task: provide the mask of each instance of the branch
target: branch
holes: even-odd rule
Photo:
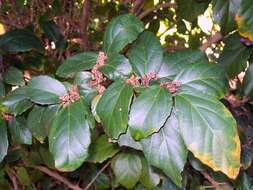
[[[203,44],[202,45],[199,49],[202,51],[204,51],[210,46],[214,43],[216,43],[220,41],[220,39],[221,41],[223,37],[221,33],[220,32],[216,32],[214,35],[207,39],[207,40],[208,41]]]
[[[134,7],[130,9],[130,12],[134,14],[138,14],[138,12],[139,12],[141,8],[143,3],[144,3],[144,0],[136,0],[134,3]]]
[[[83,44],[82,45],[83,50],[87,50],[88,48],[88,38],[87,31],[89,20],[89,15],[90,17],[89,11],[90,5],[89,0],[85,0],[83,3],[82,17],[81,26],[81,36]]]
[[[96,180],[99,176],[111,163],[111,161],[108,161],[98,172],[96,175],[85,188],[84,190],[89,190],[89,189],[91,186]]]
[[[138,19],[143,19],[145,17],[149,14],[153,12],[154,11],[156,11],[163,8],[170,8],[168,7],[173,8],[177,8],[177,5],[174,3],[165,3],[163,4],[157,5],[149,9],[148,9],[142,13],[138,16],[140,18]]]
[[[57,180],[58,181],[59,181],[66,185],[69,189],[76,190],[83,190],[82,188],[77,185],[76,185],[71,182],[66,178],[53,171],[49,170],[47,167],[41,166],[31,166],[31,167],[40,171]]]

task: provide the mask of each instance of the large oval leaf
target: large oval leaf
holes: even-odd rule
[[[38,76],[31,79],[28,84],[28,88],[27,91],[29,96],[31,100],[32,101],[39,104],[55,104],[59,103],[59,97],[67,93],[67,91],[64,85],[60,82],[59,81],[48,76]]]
[[[171,111],[172,105],[172,96],[169,91],[159,86],[152,86],[142,92],[141,95],[136,98],[132,105],[129,118],[129,124],[131,135],[137,140],[148,137],[150,135],[156,132],[158,132],[165,122]]]
[[[152,32],[144,31],[141,35],[130,50],[128,55],[129,59],[134,71],[138,74],[136,75],[142,76],[150,72],[155,72],[157,73],[160,69],[162,62],[163,54],[163,50],[159,40],[158,39]]]
[[[13,67],[11,66],[4,74],[3,78],[5,83],[13,85],[21,86],[25,84],[25,83],[22,71],[21,71],[15,67]]]
[[[168,175],[175,184],[182,187],[182,180],[181,173],[183,170],[187,157],[187,150],[182,137],[181,138],[180,130],[178,125],[178,121],[173,111],[170,117],[169,117],[164,126],[159,132],[154,134],[146,139],[141,141],[143,149],[144,154],[150,164],[156,167],[161,169],[166,175]]]
[[[7,130],[5,121],[2,119],[0,119],[0,162],[2,161],[7,154],[8,146],[9,145],[8,140]]]
[[[92,68],[96,63],[97,57],[97,53],[89,52],[82,52],[84,53],[80,53],[73,56],[68,57],[59,67],[56,72],[57,75],[61,77],[67,78],[72,77],[77,73],[84,70],[88,70]]]
[[[189,92],[190,93],[197,93],[197,92],[210,95],[220,99],[224,96],[226,88],[226,79],[224,74],[224,70],[219,65],[211,64],[207,63],[209,62],[204,62],[200,61],[188,66],[175,77],[175,81],[180,81],[181,85],[180,90]]]
[[[127,44],[133,42],[144,29],[143,23],[135,16],[131,14],[125,14],[127,15],[122,15],[117,17],[113,19],[107,27],[106,30],[103,41],[103,51],[107,53],[107,54],[116,53],[120,52]]]
[[[203,94],[190,94],[182,92],[176,96],[175,104],[179,121],[179,125],[183,139],[187,147],[194,155],[197,158],[210,167],[215,171],[221,171],[229,177],[234,179],[238,175],[240,166],[240,141],[237,132],[236,123],[233,117],[223,104],[216,100]]]
[[[122,185],[128,189],[132,189],[137,183],[138,182],[141,175],[142,167],[141,159],[138,155],[134,154],[126,153],[122,153],[113,159],[112,164],[112,168],[116,177],[117,182],[118,182]]]
[[[55,160],[55,167],[63,171],[72,171],[80,167],[88,155],[88,148],[91,142],[90,135],[90,128],[91,123],[89,120],[90,116],[88,114],[87,108],[82,99],[78,101],[73,103],[66,107],[62,108],[56,115],[51,128],[49,136],[49,147],[50,151],[53,155]]]
[[[124,81],[118,80],[107,88],[97,105],[97,113],[100,118],[106,133],[110,137],[114,139],[118,139],[119,135],[122,133],[126,132],[127,127],[128,117],[129,108],[133,93],[133,88],[129,85],[127,85]]]

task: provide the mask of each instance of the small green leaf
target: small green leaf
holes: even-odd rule
[[[14,141],[18,142],[16,143],[31,145],[32,143],[32,137],[31,133],[27,127],[26,126],[26,121],[23,117],[19,116],[21,117],[13,118],[11,122],[10,120],[9,127],[10,131]]]
[[[9,144],[8,142],[8,138],[6,124],[4,120],[0,118],[0,164],[4,158],[7,154]]]
[[[31,101],[28,99],[27,94],[27,87],[23,86],[25,87],[20,87],[15,90],[10,92],[4,100],[3,103],[3,105],[7,107],[9,112],[15,115],[17,115],[21,114],[27,110],[33,105]]]
[[[135,141],[131,135],[129,130],[127,130],[127,133],[120,135],[119,139],[118,140],[118,144],[121,146],[125,146],[130,147],[137,150],[142,150],[142,146],[140,142],[139,141]]]
[[[103,51],[107,54],[117,53],[121,51],[126,45],[133,42],[144,29],[144,26],[142,22],[135,16],[131,14],[127,14],[116,17],[112,20],[107,27],[105,33],[103,41]]]
[[[109,140],[106,135],[102,135],[97,139],[96,139],[94,143],[92,143],[89,149],[90,149],[89,153],[89,157],[86,159],[94,163],[101,163],[108,159],[109,158],[113,157],[119,150],[119,148],[117,145],[117,144],[110,143]]]
[[[4,74],[4,82],[11,85],[21,86],[25,84],[25,83],[22,71],[21,71],[15,67],[10,67]]]
[[[132,48],[130,49],[128,54],[130,62],[133,68],[133,70],[138,74],[136,75],[142,76],[150,72],[155,72],[157,73],[159,71],[162,64],[163,54],[163,50],[159,40],[153,33],[146,31],[140,35],[140,36],[134,44]]]
[[[33,78],[29,81],[29,82],[27,86],[28,87],[27,92],[31,100],[32,101],[36,103],[44,105],[45,104],[55,104],[59,103],[59,97],[67,93],[65,86],[60,82],[59,81],[48,76],[38,76]]]
[[[89,52],[82,52],[84,53],[80,53],[73,56],[68,57],[59,67],[56,72],[57,75],[61,77],[67,78],[71,78],[72,77],[77,73],[84,70],[88,70],[92,68],[96,63],[97,57],[97,53]]]
[[[106,133],[109,137],[114,139],[118,139],[119,135],[126,132],[127,127],[128,117],[129,108],[133,93],[133,88],[125,83],[124,81],[118,80],[108,87],[106,90],[98,103],[97,108],[97,113],[100,118]]]
[[[128,124],[129,124],[131,135],[137,140],[141,140],[139,139],[145,138],[154,133],[159,131],[164,124],[171,111],[172,105],[172,96],[169,91],[159,86],[151,86],[142,92],[134,101],[131,107]]]
[[[138,155],[129,153],[121,153],[113,159],[112,164],[112,168],[114,173],[116,177],[117,182],[118,182],[126,188],[128,189],[132,189],[137,183],[139,180],[141,175],[142,167],[141,159]]]
[[[29,30],[25,29],[14,29],[16,30],[12,30],[6,33],[0,37],[0,49],[4,51],[12,53],[19,52],[24,52],[29,51],[35,49],[42,51],[44,50],[43,46],[40,40],[34,33]]]
[[[121,78],[126,77],[131,74],[132,69],[128,59],[122,55],[116,53],[109,56],[106,61],[106,64],[100,69],[103,74],[108,78],[112,80],[115,80]]]
[[[55,167],[62,171],[73,171],[80,167],[88,155],[88,148],[91,142],[90,135],[91,121],[89,121],[90,118],[87,106],[84,103],[82,99],[79,100],[61,109],[56,115],[50,130],[49,139],[49,147],[50,151],[53,155],[55,160]]]
[[[141,141],[143,149],[144,154],[149,163],[154,166],[161,169],[177,186],[182,186],[182,178],[181,173],[183,170],[187,157],[187,150],[182,137],[181,136],[180,131],[178,125],[178,121],[173,111],[171,115],[168,119],[163,127],[159,132],[154,134],[146,139]]]
[[[102,96],[100,95],[98,95],[94,97],[91,103],[91,110],[92,114],[97,122],[100,123],[101,123],[101,121],[98,115],[97,114],[96,109],[97,111],[97,105],[100,100]]]

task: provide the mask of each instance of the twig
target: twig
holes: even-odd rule
[[[162,3],[164,4],[160,4],[153,7],[149,9],[148,9],[140,14],[138,17],[140,18],[138,19],[142,19],[149,14],[154,11],[158,10],[162,8],[167,8],[172,7],[170,8],[175,8],[178,6],[174,3]]]
[[[71,182],[66,178],[53,171],[49,170],[47,167],[41,166],[31,166],[31,167],[40,171],[57,180],[61,182],[67,186],[69,188],[73,190],[83,190],[82,188],[75,184],[74,184]]]
[[[103,171],[111,164],[111,160],[107,162],[98,172],[95,176],[85,188],[84,190],[88,190],[91,186],[96,180]]]
[[[216,32],[215,34],[208,39],[206,40],[208,41],[203,44],[202,45],[199,49],[202,51],[205,51],[208,47],[214,43],[216,43],[220,41],[220,39],[221,41],[223,37],[221,33],[220,32]]]
[[[143,3],[144,3],[144,0],[136,0],[134,3],[134,7],[130,9],[130,12],[134,14],[138,14],[138,12],[139,12],[141,8]]]

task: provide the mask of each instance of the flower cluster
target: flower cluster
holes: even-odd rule
[[[169,82],[165,82],[159,85],[162,86],[160,87],[167,89],[168,90],[173,94],[174,94],[179,90],[177,89],[181,86],[181,82],[179,81],[167,81]]]
[[[61,105],[65,106],[63,107],[67,106],[72,103],[79,100],[80,98],[79,91],[77,85],[73,85],[70,89],[67,94],[60,96],[59,98]]]
[[[131,85],[135,87],[137,87],[141,85],[141,83],[144,87],[148,87],[151,80],[157,80],[157,74],[153,71],[144,75],[140,78],[141,77],[135,77],[137,76],[133,75],[128,79],[127,78],[126,83]]]

